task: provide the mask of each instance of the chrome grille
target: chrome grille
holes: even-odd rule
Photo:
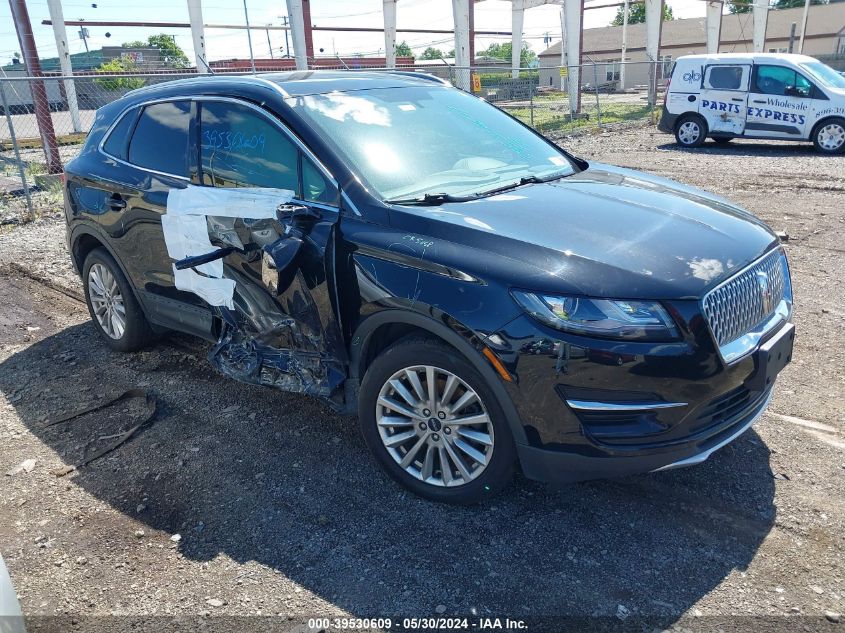
[[[723,352],[725,347],[757,328],[771,317],[780,306],[789,282],[785,258],[781,250],[778,249],[770,253],[711,291],[705,296],[702,302],[703,311],[718,345]]]

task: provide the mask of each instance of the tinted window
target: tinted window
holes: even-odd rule
[[[124,114],[112,130],[103,146],[105,152],[117,158],[126,160],[129,137],[136,118],[136,110],[133,109]]]
[[[806,97],[810,95],[813,85],[803,76],[790,68],[779,66],[758,66],[755,84],[757,93],[781,96],[795,96]]]
[[[304,157],[302,159],[302,179],[303,191],[302,196],[304,201],[318,202],[331,205],[338,206],[339,204],[337,189],[324,177],[321,171],[308,159]]]
[[[128,159],[133,164],[170,174],[188,176],[187,163],[188,135],[191,112],[191,105],[189,101],[179,101],[155,104],[145,107],[138,121],[129,146]]]
[[[282,131],[265,116],[246,107],[228,102],[207,101],[202,104],[200,122],[200,143],[202,184],[219,187],[266,187],[292,190],[299,194],[297,165],[298,150]]]
[[[743,68],[740,66],[713,66],[708,69],[708,76],[707,83],[710,88],[726,90],[738,90],[742,88]]]

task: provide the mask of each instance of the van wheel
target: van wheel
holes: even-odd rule
[[[815,129],[813,135],[813,141],[817,151],[828,154],[838,154],[845,151],[845,119],[837,118],[832,118],[821,122]]]
[[[135,351],[151,344],[156,339],[135,297],[131,287],[113,257],[104,248],[98,248],[91,251],[86,258],[82,274],[85,298],[93,323],[108,345],[115,350],[126,352]]]
[[[363,379],[359,396],[359,419],[365,441],[381,466],[393,479],[414,493],[431,500],[456,504],[471,504],[492,496],[506,486],[513,476],[516,455],[514,442],[503,412],[487,383],[465,358],[455,350],[437,341],[418,337],[410,337],[401,340],[386,350],[372,362]]]
[[[703,118],[697,115],[689,114],[681,117],[678,121],[675,128],[675,136],[678,143],[684,147],[700,147],[705,141],[707,134],[707,127]]]

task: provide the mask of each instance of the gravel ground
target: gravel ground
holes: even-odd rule
[[[83,304],[71,297],[81,288],[67,260],[62,219],[51,217],[0,232],[0,389],[7,403],[0,402],[0,474],[31,458],[35,468],[4,477],[0,504],[0,543],[31,630],[224,630],[303,628],[309,616],[449,616],[529,618],[532,630],[560,630],[564,624],[530,620],[546,616],[608,617],[567,622],[572,627],[709,630],[842,630],[834,623],[845,608],[845,434],[845,371],[837,357],[843,346],[845,158],[818,157],[809,146],[742,142],[688,152],[673,147],[670,137],[642,128],[567,139],[562,144],[583,157],[646,170],[726,195],[787,233],[797,304],[798,339],[794,362],[782,374],[771,409],[750,432],[697,468],[570,486],[556,491],[521,479],[489,504],[465,509],[436,505],[406,494],[379,472],[367,453],[353,419],[338,417],[312,399],[232,382],[209,369],[203,342],[172,336],[150,351],[126,356],[109,351],[98,341]],[[63,477],[60,470],[131,426],[141,411],[136,400],[47,429],[47,421],[112,393],[137,386],[156,393],[160,409],[154,423],[116,451]],[[16,263],[53,284],[51,288],[9,266]],[[177,620],[137,621],[143,615],[179,616]],[[227,620],[221,615],[275,617]]]

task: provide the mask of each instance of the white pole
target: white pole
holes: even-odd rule
[[[721,0],[711,0],[707,2],[706,13],[706,30],[707,54],[717,54],[719,50],[721,25],[723,5]]]
[[[256,69],[251,36],[251,31],[249,21],[247,5],[247,0],[243,0],[244,13],[245,17],[245,21],[248,39],[248,44],[250,57],[251,67],[254,75],[256,73]]]
[[[623,8],[622,42],[621,51],[620,81],[620,89],[623,90],[626,88],[625,79],[626,66],[627,36],[627,31],[629,15],[629,0],[625,0]]]
[[[207,61],[204,33],[204,25],[202,13],[201,0],[187,0],[188,9],[195,57],[195,61],[198,73],[208,73],[209,69]]]
[[[286,0],[290,22],[296,67],[299,70],[308,70],[308,64],[305,37],[305,29],[302,0]]]
[[[397,11],[396,0],[383,0],[383,9],[384,31],[386,59],[386,64],[387,68],[396,68],[396,29]]]
[[[519,78],[519,69],[521,65],[522,33],[524,21],[524,0],[512,0],[512,78]]]
[[[580,111],[580,94],[581,80],[580,76],[582,29],[582,20],[583,0],[565,0],[564,11],[566,55],[568,70],[568,88],[570,111],[572,117]]]
[[[805,38],[808,18],[808,14],[810,5],[810,0],[805,0],[805,2],[802,20],[802,27],[800,36],[798,53],[803,55],[803,49]]]
[[[646,14],[646,55],[649,61],[652,62],[652,70],[648,98],[648,104],[653,107],[656,103],[657,81],[657,73],[659,60],[660,38],[662,23],[663,6],[664,6],[663,0],[645,0]]]
[[[48,6],[56,43],[62,75],[68,77],[73,75],[66,31],[61,4],[61,0],[48,0]],[[74,132],[82,132],[82,129],[74,80],[68,79],[63,81]]]
[[[753,52],[764,52],[767,26],[768,12],[768,5],[766,0],[755,0],[753,7]]]
[[[466,91],[470,91],[470,68],[471,62],[469,54],[469,0],[452,0],[454,23],[455,58],[457,87]]]
[[[565,13],[564,5],[561,5],[560,13],[561,27],[561,52],[560,67],[567,67],[566,36]],[[560,77],[560,89],[563,90],[567,88],[568,74],[568,67],[567,70],[567,79],[562,74]]]

